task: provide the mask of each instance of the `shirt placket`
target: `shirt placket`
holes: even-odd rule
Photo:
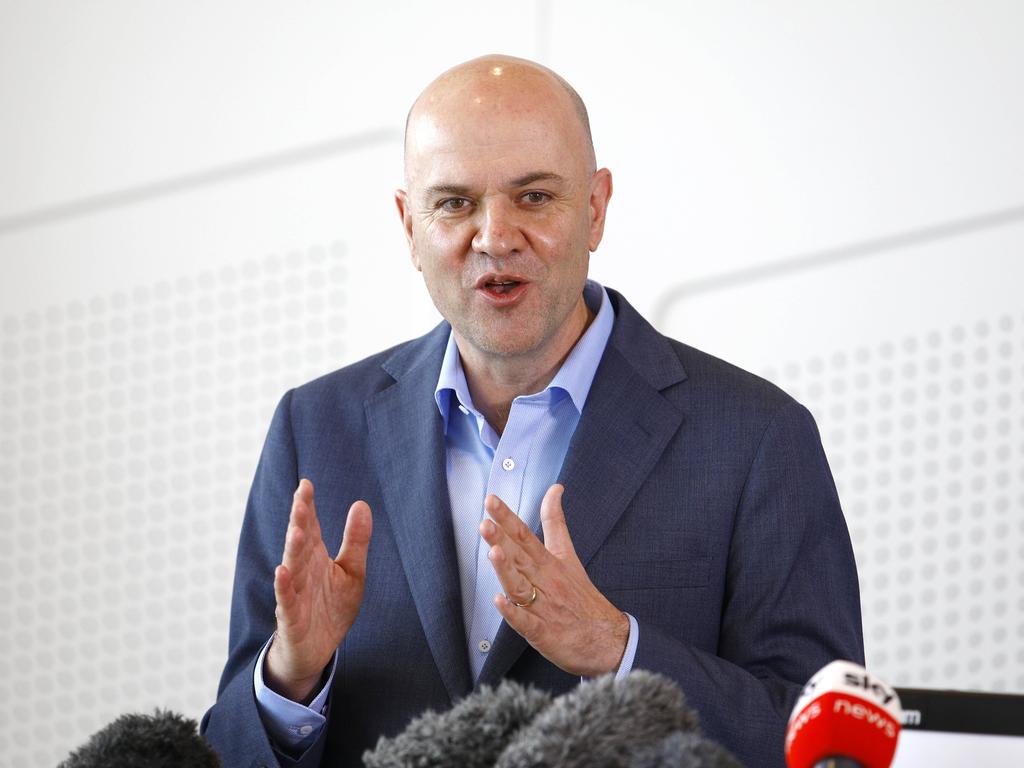
[[[495,494],[532,529],[536,526],[539,510],[522,510],[524,484],[528,468],[531,444],[536,434],[538,417],[542,416],[542,410],[514,400],[506,427],[495,449],[485,495]],[[474,613],[470,635],[470,652],[475,655],[474,673],[478,675],[487,654],[491,649],[502,619],[491,599],[493,595],[504,591],[488,558],[489,545],[481,538],[478,544],[476,594],[474,602],[478,608]]]

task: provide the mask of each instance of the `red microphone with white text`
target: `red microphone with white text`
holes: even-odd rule
[[[900,701],[893,688],[858,665],[847,661],[834,661],[817,672],[806,685],[793,710],[786,733],[785,752],[788,768],[816,768],[827,765],[839,768],[888,768],[895,753],[902,715]]]

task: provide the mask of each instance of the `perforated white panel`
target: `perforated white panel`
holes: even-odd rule
[[[783,384],[817,414],[851,530],[859,568],[869,665],[880,674],[906,685],[1024,691],[1024,514],[1024,341],[1024,315],[1005,314],[869,347],[862,346],[763,370],[766,377]]]
[[[284,390],[338,366],[347,333],[345,248],[339,244],[255,259],[217,270],[3,318],[0,345],[0,526],[6,543],[0,548],[0,579],[6,595],[0,607],[0,725],[0,765],[54,765],[87,736],[124,712],[166,707],[197,717],[211,704],[226,655],[229,601],[237,537],[248,488],[274,405]]]
[[[829,263],[827,258],[805,269],[741,276],[700,291],[671,293],[662,318],[665,329],[774,381],[810,407],[819,426],[853,539],[860,579],[868,667],[895,685],[1024,692],[1024,320],[1018,288],[1024,278],[1024,265],[1017,256],[1024,226],[1000,225],[955,237],[908,243],[879,255]]]

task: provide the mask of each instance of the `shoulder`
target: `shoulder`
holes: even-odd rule
[[[750,409],[769,413],[799,405],[794,398],[778,386],[764,378],[708,353],[673,339],[667,339],[678,358],[687,371],[689,385],[694,395],[705,401],[717,402],[734,407],[744,404]]]
[[[690,391],[678,399],[688,413],[692,424],[713,439],[751,453],[751,458],[766,451],[775,455],[775,460],[786,461],[798,456],[803,463],[827,470],[824,464],[820,431],[812,413],[787,392],[765,379],[711,355],[673,340],[673,346],[692,374],[688,382]]]
[[[424,336],[401,343],[307,382],[289,391],[283,399],[293,414],[314,412],[354,406],[361,410],[365,401],[377,393],[393,385],[398,378],[406,374],[417,374],[433,367],[439,369],[449,331],[448,323],[441,323]]]
[[[616,324],[610,343],[623,358],[665,397],[685,410],[727,421],[748,420],[762,421],[784,411],[804,410],[790,395],[771,382],[720,358],[660,333],[619,294],[609,290],[616,312]]]

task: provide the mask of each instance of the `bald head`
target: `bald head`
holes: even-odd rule
[[[429,134],[438,121],[445,119],[459,119],[463,116],[483,114],[498,122],[510,114],[534,113],[539,123],[552,120],[561,123],[562,129],[576,134],[574,143],[588,172],[593,173],[597,166],[587,110],[583,101],[570,84],[553,71],[529,60],[499,55],[487,55],[456,66],[443,73],[426,87],[413,104],[407,116],[405,136],[405,169],[407,184],[410,180],[410,154],[418,150],[421,131]]]

